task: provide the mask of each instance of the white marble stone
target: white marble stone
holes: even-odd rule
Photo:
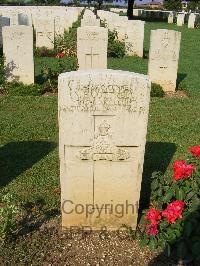
[[[59,148],[61,192],[62,226],[69,228],[73,226],[87,226],[98,230],[105,226],[109,230],[117,230],[124,224],[135,229],[137,224],[138,211],[140,195],[147,127],[150,96],[150,82],[148,77],[144,75],[129,72],[110,70],[89,70],[64,73],[59,76],[58,104],[59,120]]]
[[[11,82],[12,81],[17,81],[22,82],[25,84],[30,84],[34,83],[34,71],[33,48],[33,28],[28,26],[4,26],[3,29],[3,51],[5,58],[5,66],[7,81]]]
[[[175,91],[176,87],[177,74],[178,68],[179,55],[181,38],[181,33],[177,31],[162,29],[152,30],[151,33],[150,43],[149,60],[148,73],[150,78],[153,83],[156,83],[161,85],[164,91]]]
[[[87,27],[79,27],[77,31],[77,53],[79,68],[80,70],[89,69],[106,69],[107,67],[107,57],[108,35],[108,30],[105,28],[89,26],[85,26]]]
[[[173,24],[174,20],[174,15],[172,11],[168,16],[168,22],[169,24]]]
[[[34,27],[35,25],[36,39],[36,47],[45,47],[51,49],[55,48],[54,47],[55,29],[55,24],[54,20],[50,19],[48,19],[38,18],[35,22]]]
[[[177,16],[177,26],[183,26],[184,25],[185,15],[184,13],[179,13]]]
[[[188,24],[188,28],[194,28],[195,26],[196,14],[192,13],[189,15]]]
[[[143,57],[143,51],[144,33],[144,26],[145,22],[144,21],[136,20],[130,20],[132,21],[128,21],[128,25],[127,27],[125,39],[125,43],[126,55],[133,56]]]

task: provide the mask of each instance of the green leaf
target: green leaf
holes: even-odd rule
[[[183,200],[185,195],[183,190],[178,188],[176,190],[176,199],[179,200]]]
[[[174,190],[170,189],[166,194],[163,199],[164,204],[165,203],[168,203],[170,201],[174,194]]]
[[[147,238],[143,238],[145,239],[140,240],[140,242],[139,242],[141,247],[143,247],[147,245],[148,245],[149,241],[149,239]]]
[[[149,243],[149,247],[152,251],[156,249],[157,247],[157,243],[156,239],[151,239]]]
[[[152,181],[151,185],[151,189],[155,191],[158,187],[159,185],[159,183],[157,179],[156,179]]]
[[[195,193],[196,192],[193,191],[189,192],[186,196],[186,200],[190,200],[195,194]]]
[[[162,230],[168,226],[170,224],[168,223],[164,221],[165,222],[161,222],[159,225],[161,230]]]
[[[158,196],[160,196],[161,197],[163,193],[162,187],[161,189],[160,187],[157,191]]]

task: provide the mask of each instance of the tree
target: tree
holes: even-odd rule
[[[180,0],[168,0],[164,1],[164,7],[168,10],[181,11],[182,9],[182,1]]]
[[[127,15],[129,19],[133,18],[133,10],[134,0],[128,0],[128,4]]]

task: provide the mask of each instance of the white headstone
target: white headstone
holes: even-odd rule
[[[183,26],[184,24],[185,14],[183,13],[179,13],[177,16],[177,26]]]
[[[144,21],[136,20],[130,20],[132,21],[128,21],[128,24],[125,39],[125,43],[126,55],[133,56],[135,55],[139,57],[143,57],[143,51],[144,33]]]
[[[22,82],[25,84],[30,84],[34,83],[34,71],[33,48],[33,28],[28,26],[4,26],[3,29],[3,52],[5,56],[5,61],[6,77],[9,82],[13,81],[17,81]]]
[[[54,19],[44,19],[38,18],[37,23],[36,25],[35,23],[36,39],[36,47],[45,47],[53,50],[54,46],[55,28]]]
[[[125,16],[117,16],[119,17],[115,19],[114,22],[114,28],[117,32],[118,36],[118,38],[120,41],[124,41],[125,39],[126,33],[128,26],[128,18]]]
[[[107,57],[108,35],[108,30],[104,28],[98,27],[91,27],[87,26],[85,27],[79,27],[77,31],[77,53],[79,68],[80,70],[89,69],[106,69],[107,67]]]
[[[84,16],[82,20],[81,18],[81,27],[86,26],[95,26],[100,27],[100,21],[98,18],[97,20],[95,16],[86,16],[85,18]]]
[[[179,54],[181,38],[181,33],[177,31],[162,29],[152,30],[151,33],[150,44],[149,59],[148,74],[152,82],[156,83],[161,85],[164,91],[175,91],[176,85],[177,74],[178,66]]]
[[[188,28],[194,28],[195,26],[196,14],[192,13],[189,15],[188,24]]]
[[[171,13],[168,15],[168,23],[171,24],[174,22],[174,17],[173,12],[169,12]]]
[[[147,76],[129,72],[110,70],[90,70],[64,73],[59,76],[59,94],[58,98],[59,118],[59,146],[61,193],[62,221],[62,227],[81,226],[88,226],[94,229],[101,229],[105,225],[107,230],[118,229],[124,224],[135,229],[137,224],[138,211],[142,176],[150,96],[150,82]]]

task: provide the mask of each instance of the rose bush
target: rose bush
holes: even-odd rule
[[[179,259],[188,259],[197,261],[200,260],[200,146],[194,146],[189,148],[190,157],[186,160],[176,160],[173,164],[172,168],[173,172],[173,176],[164,176],[159,172],[153,173],[151,187],[152,192],[151,195],[151,208],[144,212],[139,228],[142,235],[141,245],[149,245],[152,250],[160,247],[166,251],[169,256],[172,252]]]

